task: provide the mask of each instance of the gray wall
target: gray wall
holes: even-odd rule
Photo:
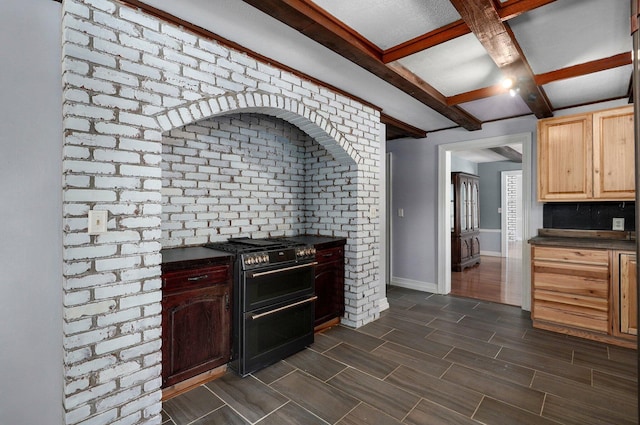
[[[0,377],[0,424],[23,425],[45,424],[53,425],[62,423],[62,277],[61,162],[62,150],[60,48],[60,4],[52,1],[36,0],[2,1],[0,9],[0,55],[2,62],[0,81],[2,127],[0,131],[0,236],[0,289]]]
[[[501,215],[497,212],[501,205],[501,171],[522,170],[522,164],[509,161],[501,161],[499,162],[491,162],[478,164],[478,175],[480,179],[480,229],[501,229]]]
[[[497,122],[484,124],[482,130],[471,132],[458,128],[445,131],[430,133],[427,140],[400,139],[388,142],[387,150],[393,153],[392,178],[392,214],[391,218],[392,232],[392,278],[433,285],[438,281],[437,271],[438,261],[444,261],[446,253],[438,253],[437,239],[438,197],[438,146],[442,144],[481,139],[530,132],[534,141],[536,137],[536,120],[534,115]],[[541,208],[535,207],[529,224],[534,229],[541,226],[542,220]],[[397,213],[398,208],[404,208],[404,217],[400,218]],[[535,203],[535,187],[531,196]],[[534,168],[532,177],[534,182],[536,177]],[[535,148],[532,155],[535,164]]]
[[[457,156],[456,156],[454,152],[451,156],[451,161],[450,165],[451,172],[463,172],[472,174],[477,175],[478,173],[478,164],[474,162],[469,161]]]

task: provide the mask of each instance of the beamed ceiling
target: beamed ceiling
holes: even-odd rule
[[[281,0],[184,0],[179,2],[122,0],[128,3],[204,31],[242,48],[259,57],[268,58],[298,73],[355,97],[380,109],[383,122],[387,125],[387,138],[426,137],[429,132],[458,127],[471,131],[480,129],[483,123],[532,114],[539,118],[553,116],[556,110],[614,100],[630,99],[631,66],[630,0]],[[515,82],[512,92],[501,84],[506,77]]]

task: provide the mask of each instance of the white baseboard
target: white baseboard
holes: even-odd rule
[[[401,278],[395,277],[391,277],[391,285],[414,290],[433,293],[438,293],[438,287],[436,283],[431,283]]]
[[[489,256],[498,257],[502,257],[502,253],[501,252],[489,251],[482,251],[481,249],[480,254],[482,256]]]

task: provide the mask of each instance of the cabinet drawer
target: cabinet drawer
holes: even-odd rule
[[[584,297],[574,297],[564,294],[560,294],[541,291],[534,291],[535,307],[532,317],[536,320],[543,320],[566,326],[570,326],[605,333],[608,331],[608,301],[599,299]]]
[[[604,266],[608,268],[609,264],[609,254],[607,250],[589,250],[581,249],[545,247],[535,246],[533,250],[533,258],[536,263],[540,261],[560,262],[584,264],[591,264]]]
[[[588,271],[580,270],[575,270],[575,275],[564,274],[558,273],[557,269],[545,267],[538,268],[537,265],[534,269],[535,290],[545,290],[575,295],[608,299],[609,293],[609,273],[608,269],[602,270],[592,270]]]
[[[343,247],[337,247],[335,248],[324,249],[317,251],[316,256],[316,261],[319,263],[323,263],[335,261],[343,261],[344,252]]]
[[[231,269],[230,265],[218,265],[218,266],[198,268],[199,269],[184,270],[165,273],[162,277],[162,287],[164,291],[176,291],[196,289],[217,284],[230,282],[231,276]]]

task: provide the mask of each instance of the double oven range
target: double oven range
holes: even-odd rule
[[[314,342],[313,321],[316,296],[314,295],[315,247],[282,238],[260,239],[242,238],[232,238],[225,242],[207,244],[206,247],[235,254],[234,271],[232,338],[232,359],[229,366],[241,376],[245,376],[303,349]]]

